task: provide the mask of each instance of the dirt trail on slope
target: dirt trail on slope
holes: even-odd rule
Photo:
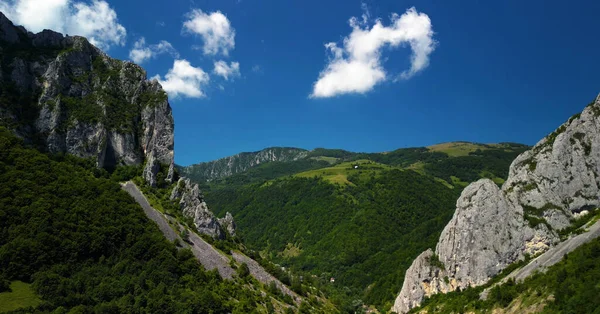
[[[184,247],[189,247],[195,256],[205,269],[210,270],[217,269],[222,278],[227,279],[233,279],[234,270],[229,265],[229,259],[220,253],[196,234],[192,232],[189,233],[189,237],[190,245],[183,241],[168,222],[168,219],[161,213],[152,207],[137,186],[133,182],[129,181],[121,185],[122,189],[129,193],[143,209],[146,216],[156,223],[163,234],[169,241],[173,241],[178,238]]]
[[[544,271],[551,266],[561,261],[564,255],[573,251],[580,246],[600,236],[600,220],[588,228],[588,231],[579,235],[572,237],[557,245],[530,262],[529,264],[511,273],[507,278],[513,278],[517,281],[521,281],[533,274],[536,270]]]
[[[503,283],[512,278],[517,282],[522,281],[533,274],[537,271],[543,272],[553,265],[561,261],[566,254],[571,252],[580,246],[596,238],[600,237],[600,221],[598,221],[588,228],[586,232],[568,239],[549,249],[549,250],[533,260],[528,264],[523,267],[516,270],[511,273],[498,284]],[[496,285],[493,285],[482,292],[481,297],[485,300],[490,289]]]
[[[232,279],[234,275],[235,271],[229,264],[230,260],[194,232],[189,232],[189,239],[190,245],[182,240],[178,234],[169,223],[169,219],[172,223],[178,224],[178,222],[164,215],[150,205],[148,201],[136,185],[133,182],[129,181],[121,185],[122,189],[129,193],[143,209],[146,216],[156,223],[163,234],[170,242],[178,238],[182,246],[190,249],[201,264],[208,270],[217,269],[222,278],[227,279]],[[274,281],[278,289],[285,294],[290,295],[297,304],[301,304],[302,298],[270,274],[254,260],[240,253],[232,252],[233,259],[239,263],[246,263],[250,271],[250,274],[260,282],[267,285]]]

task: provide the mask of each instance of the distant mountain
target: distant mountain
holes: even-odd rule
[[[526,145],[514,143],[482,144],[467,142],[450,142],[426,147],[404,148],[389,152],[375,153],[357,153],[339,149],[316,148],[310,151],[299,148],[275,147],[266,149],[256,152],[247,152],[209,162],[201,163],[185,167],[177,166],[180,173],[198,183],[208,183],[226,185],[239,185],[268,180],[312,170],[326,168],[344,162],[362,160],[369,160],[395,167],[410,169],[442,179],[451,185],[465,186],[469,183],[485,176],[501,184],[507,176],[510,163],[516,156],[530,148]]]
[[[181,174],[197,182],[203,182],[210,181],[243,172],[251,168],[267,162],[286,162],[293,161],[304,158],[308,156],[308,151],[300,148],[277,147],[274,147],[255,152],[243,152],[238,154],[213,161],[183,167],[178,165],[178,169]]]

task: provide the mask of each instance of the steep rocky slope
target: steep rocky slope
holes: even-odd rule
[[[540,141],[530,150],[517,157],[511,165],[508,179],[500,189],[489,180],[483,179],[468,186],[458,200],[455,214],[443,231],[434,252],[429,250],[421,254],[406,272],[403,286],[392,310],[403,314],[419,304],[425,296],[481,285],[512,263],[524,258],[526,254],[534,255],[545,251],[559,242],[557,231],[570,225],[571,219],[582,212],[599,205],[600,182],[598,178],[600,159],[600,96],[580,114],[575,115],[551,134]]]
[[[68,153],[76,156],[95,160],[98,166],[110,168],[119,165],[134,165],[146,162],[144,177],[150,184],[155,185],[161,167],[169,167],[165,180],[172,180],[173,170],[174,123],[166,94],[156,81],[148,81],[144,70],[135,64],[112,59],[82,37],[67,36],[48,30],[35,34],[28,32],[23,27],[16,27],[0,11],[0,125],[5,125],[26,140],[51,153]]]
[[[180,178],[176,185],[173,189],[170,196],[170,200],[174,201],[178,201],[181,210],[185,216],[192,218],[194,224],[198,232],[208,235],[214,238],[222,239],[226,236],[225,232],[229,233],[231,236],[235,236],[235,224],[231,214],[227,212],[224,218],[217,219],[209,209],[204,199],[204,197],[197,184],[193,184],[189,179],[184,178]]]
[[[273,147],[254,152],[245,152],[213,161],[201,163],[180,168],[180,172],[184,175],[191,178],[197,182],[209,181],[233,175],[247,170],[262,163],[276,161],[293,161],[307,157],[309,152],[305,149],[281,147]]]

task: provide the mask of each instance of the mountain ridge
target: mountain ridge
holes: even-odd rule
[[[443,293],[483,285],[512,263],[546,251],[560,242],[559,231],[570,226],[576,216],[600,205],[598,197],[600,190],[599,172],[600,158],[600,95],[580,113],[573,116],[547,136],[543,138],[531,149],[519,155],[511,164],[508,178],[501,188],[485,179],[472,183],[465,189],[458,200],[455,214],[441,234],[434,252],[430,250],[423,252],[413,263],[406,273],[403,286],[393,308],[394,312],[403,313],[420,304],[423,298],[438,293]]]
[[[271,147],[253,152],[243,152],[230,156],[207,162],[200,163],[184,167],[178,166],[181,173],[197,181],[208,181],[228,176],[245,171],[252,167],[265,162],[278,161],[293,161],[308,155],[308,151],[300,148],[286,147]]]
[[[310,150],[292,147],[271,147],[252,152],[244,152],[215,160],[184,166],[176,165],[177,169],[186,176],[199,183],[210,182],[239,174],[267,163],[280,162],[284,163],[295,162],[302,160],[324,161],[328,163],[318,164],[314,162],[305,164],[298,167],[298,171],[316,169],[340,162],[362,159],[369,159],[379,161],[385,159],[385,155],[394,155],[394,153],[406,154],[407,151],[420,151],[424,153],[442,153],[450,157],[466,157],[478,151],[493,150],[502,150],[508,152],[514,150],[522,150],[530,146],[522,144],[508,142],[485,144],[463,141],[457,141],[437,144],[425,147],[402,148],[391,151],[372,153],[353,152],[342,149],[317,148]],[[383,161],[383,163],[389,164],[390,162]],[[409,163],[402,166],[409,166]]]

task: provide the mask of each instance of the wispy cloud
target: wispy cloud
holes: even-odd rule
[[[159,75],[153,77],[152,79],[156,79],[162,86],[164,90],[168,93],[170,97],[176,98],[181,96],[185,97],[198,98],[206,96],[203,90],[210,80],[209,75],[200,68],[192,66],[188,60],[175,60],[173,66],[165,76],[163,81]]]
[[[228,56],[230,50],[235,49],[235,30],[226,16],[219,11],[208,14],[199,9],[195,9],[186,15],[187,19],[183,25],[184,32],[186,32],[198,35],[202,38],[203,44],[200,48],[205,55],[216,55],[220,53],[225,56]]]
[[[147,60],[155,57],[158,55],[167,53],[171,55],[173,58],[178,59],[179,55],[177,51],[169,42],[165,41],[161,41],[157,44],[147,46],[144,36],[137,41],[135,42],[133,48],[129,54],[129,58],[136,63],[140,64]]]
[[[312,98],[322,98],[351,93],[365,93],[372,90],[379,83],[389,78],[381,62],[381,49],[387,45],[391,47],[397,47],[406,42],[411,46],[411,68],[401,73],[398,77],[406,80],[429,65],[429,56],[435,48],[435,42],[430,18],[425,13],[420,13],[413,7],[409,9],[401,16],[395,13],[391,15],[391,24],[385,27],[379,18],[370,26],[370,15],[363,4],[364,13],[360,20],[353,16],[348,22],[353,31],[344,39],[342,48],[335,42],[326,43],[325,47],[331,53],[328,63],[313,86]]]
[[[260,65],[256,64],[257,65],[252,66],[251,71],[252,69],[252,72],[260,74],[264,72],[263,69]]]
[[[117,14],[106,1],[94,0],[90,2],[82,2],[67,0],[1,0],[0,5],[0,11],[4,12],[7,17],[17,24],[22,25],[32,32],[38,32],[44,29],[50,29],[71,35],[78,35],[87,37],[91,43],[102,49],[108,49],[114,45],[125,45],[127,31],[118,21]]]
[[[237,62],[232,62],[228,65],[226,62],[221,60],[222,61],[218,61],[214,62],[214,66],[213,73],[224,78],[226,80],[232,79],[240,76],[240,70],[239,63]]]

